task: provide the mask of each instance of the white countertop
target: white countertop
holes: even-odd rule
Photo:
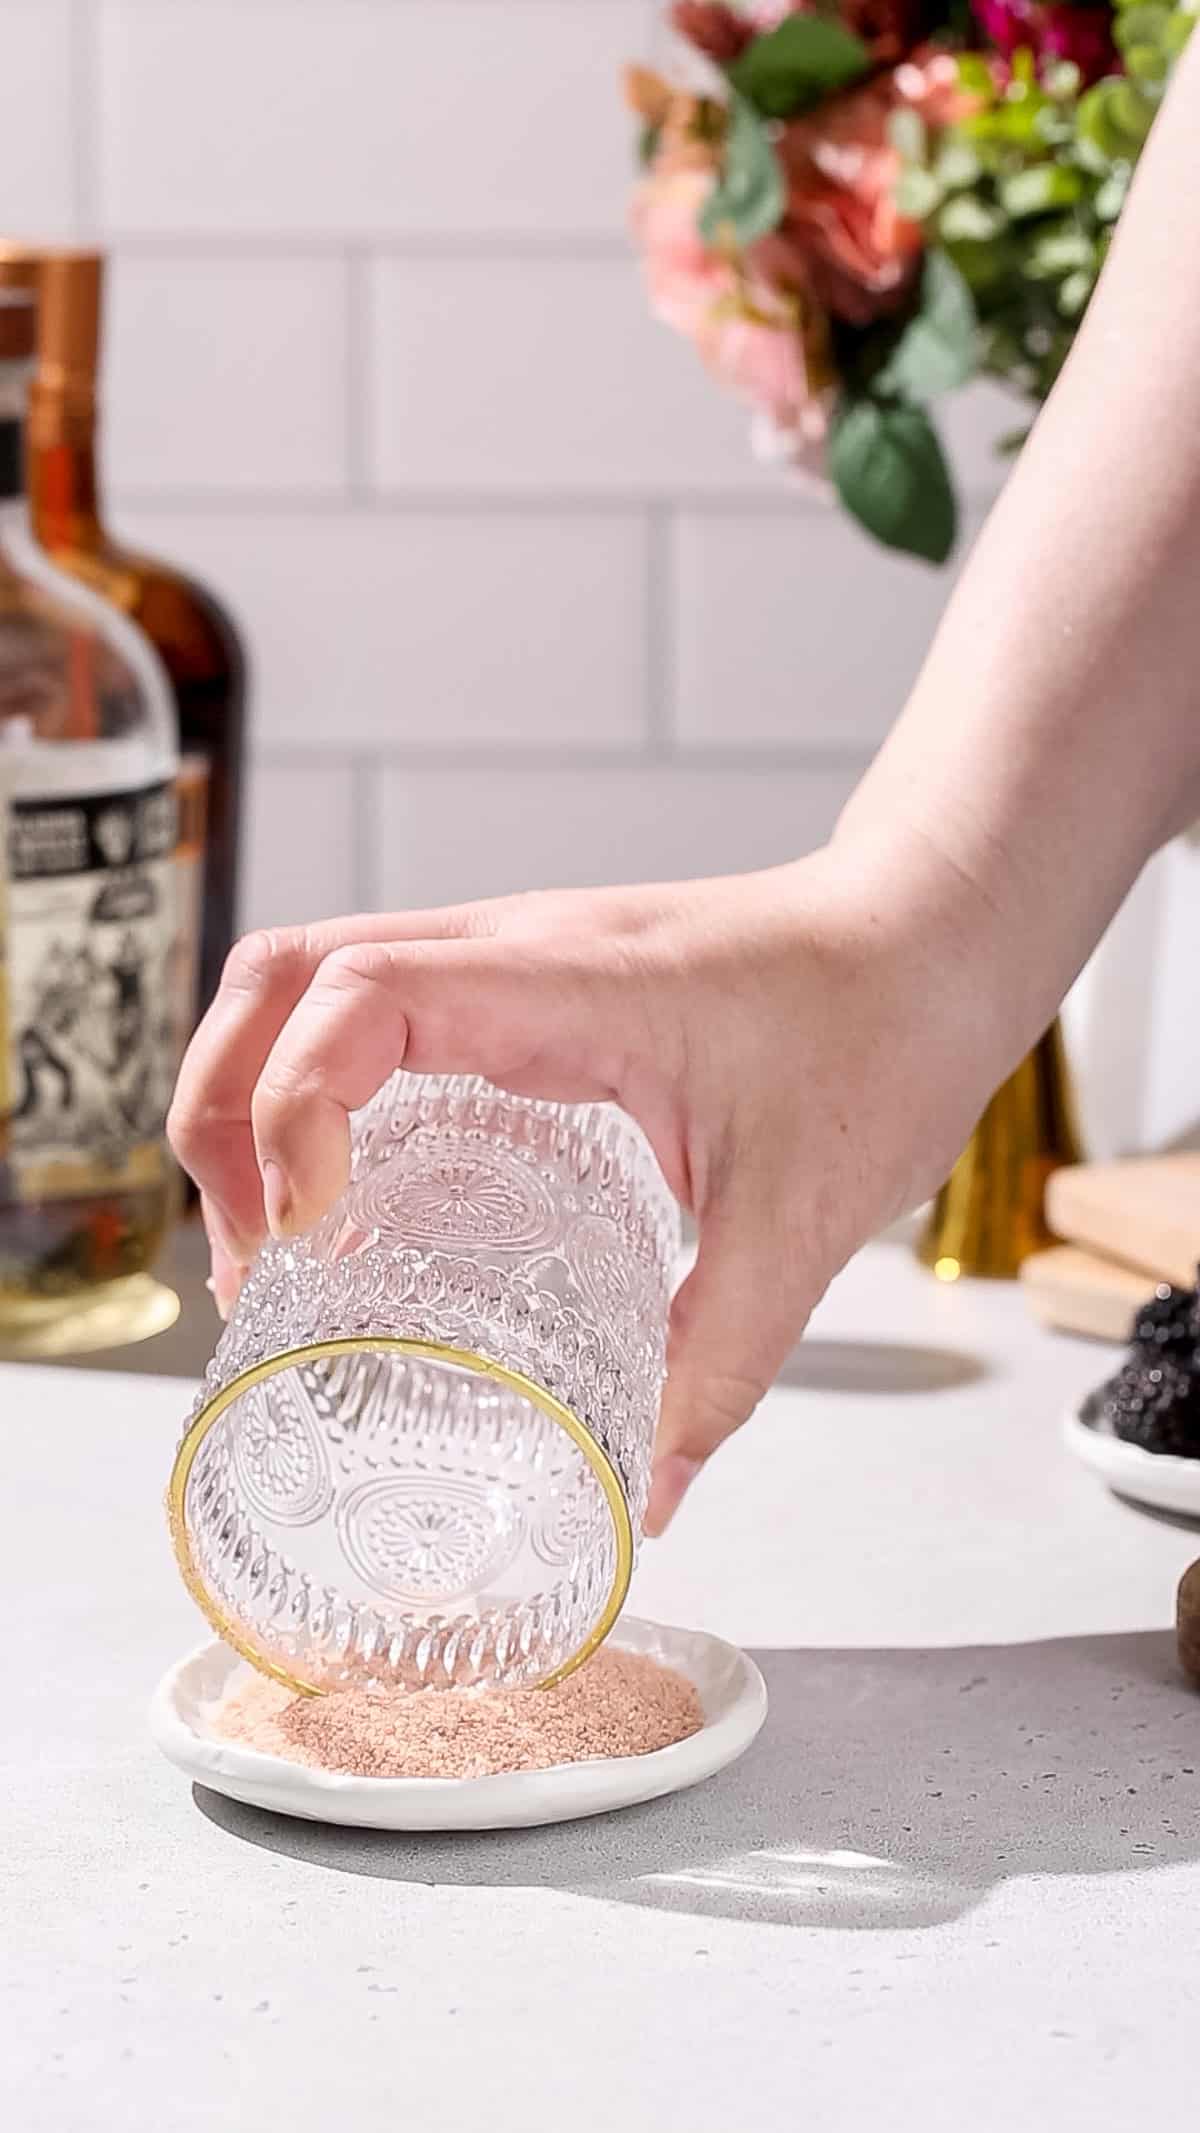
[[[638,1611],[716,1629],[757,1649],[773,1700],[765,1734],[742,1764],[688,1796],[586,1824],[449,1841],[328,1832],[192,1793],[147,1741],[143,1708],[159,1672],[201,1633],[170,1562],[159,1502],[187,1389],[176,1380],[0,1368],[4,1461],[2,1568],[10,1672],[0,1727],[4,1793],[3,2090],[15,2133],[340,2132],[605,2133],[1105,2133],[1192,2128],[1200,2050],[1196,1972],[1200,1911],[1200,1701],[1178,1674],[1170,1625],[1177,1577],[1200,1550],[1200,1534],[1118,1503],[1059,1448],[1061,1411],[1109,1366],[1110,1351],[1036,1332],[1011,1287],[938,1288],[895,1246],[866,1253],[833,1290],[790,1377],[704,1479],[668,1541],[647,1550],[634,1595]]]

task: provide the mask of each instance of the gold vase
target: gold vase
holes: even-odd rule
[[[1058,1019],[991,1099],[966,1148],[936,1200],[917,1253],[940,1279],[951,1281],[962,1275],[1013,1278],[1025,1258],[1053,1241],[1043,1213],[1045,1184],[1054,1168],[1081,1161],[1074,1097]]]

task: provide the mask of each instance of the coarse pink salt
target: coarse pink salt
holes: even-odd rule
[[[686,1679],[645,1656],[606,1647],[565,1680],[550,1688],[499,1689],[455,1688],[395,1692],[371,1686],[353,1687],[318,1696],[296,1695],[265,1677],[254,1675],[220,1707],[213,1726],[223,1738],[312,1767],[362,1776],[464,1778],[653,1752],[696,1733],[704,1722],[698,1693]]]

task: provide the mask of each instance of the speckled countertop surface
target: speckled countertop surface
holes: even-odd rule
[[[9,1662],[2,1718],[4,2120],[22,2133],[237,2133],[262,2126],[298,2133],[559,2133],[777,2133],[1106,2133],[1193,2128],[1200,2047],[1200,1700],[1177,1675],[1169,1625],[1177,1576],[1200,1551],[1200,1534],[1117,1503],[1059,1449],[1059,1414],[1104,1368],[1108,1352],[1035,1332],[1010,1288],[937,1289],[897,1247],[876,1247],[837,1284],[786,1384],[702,1483],[674,1535],[644,1557],[638,1611],[716,1628],[757,1649],[772,1693],[768,1728],[745,1762],[691,1795],[585,1825],[456,1841],[352,1835],[274,1819],[191,1790],[147,1742],[143,1706],[158,1674],[199,1632],[168,1558],[159,1499],[187,1388],[165,1377],[0,1368],[5,1474],[0,1561]]]

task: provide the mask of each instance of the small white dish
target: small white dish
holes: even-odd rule
[[[691,1738],[652,1753],[466,1779],[390,1779],[322,1772],[221,1739],[213,1730],[212,1715],[236,1682],[251,1672],[246,1663],[220,1641],[210,1641],[168,1670],[154,1695],[149,1715],[151,1733],[165,1755],[192,1779],[235,1800],[294,1817],[342,1825],[409,1831],[475,1830],[538,1825],[579,1818],[655,1799],[694,1785],[736,1760],[756,1738],[767,1712],[766,1688],[758,1669],[745,1653],[715,1636],[627,1618],[620,1621],[609,1642],[622,1649],[647,1654],[689,1678],[701,1696],[705,1725]]]
[[[1063,1432],[1069,1449],[1116,1493],[1151,1507],[1200,1519],[1200,1459],[1149,1452],[1086,1423],[1076,1411],[1067,1416]]]

